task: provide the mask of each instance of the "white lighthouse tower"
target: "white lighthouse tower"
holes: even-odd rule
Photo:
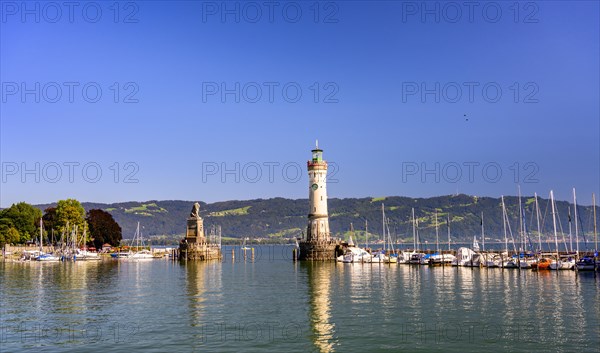
[[[322,158],[323,150],[319,149],[317,140],[315,149],[312,150],[312,160],[307,161],[307,166],[309,178],[309,207],[307,231],[306,239],[299,243],[299,260],[320,261],[333,260],[335,259],[340,246],[339,242],[331,237],[328,218],[327,195],[326,179],[328,166],[326,161]]]
[[[326,185],[327,170],[328,166],[326,161],[322,158],[323,150],[318,148],[318,141],[316,141],[316,147],[312,151],[312,160],[308,161],[307,165],[309,177],[309,210],[307,232],[307,241],[330,241],[330,236],[327,203],[327,189]]]

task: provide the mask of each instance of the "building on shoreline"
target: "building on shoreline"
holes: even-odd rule
[[[312,150],[312,160],[307,162],[307,166],[309,178],[309,211],[306,238],[299,242],[299,260],[318,261],[335,260],[337,254],[336,253],[340,251],[341,243],[337,240],[331,237],[328,217],[326,180],[328,164],[323,158],[323,150],[318,148],[318,140],[315,149]]]
[[[202,216],[200,218],[200,204],[196,202],[193,207],[190,215],[187,220],[187,228],[185,238],[179,243],[179,260],[196,260],[205,261],[223,258],[219,244],[214,244],[209,242],[205,235]]]

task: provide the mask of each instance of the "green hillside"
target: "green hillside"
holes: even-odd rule
[[[457,241],[472,241],[473,235],[481,233],[480,215],[483,211],[486,237],[489,241],[503,238],[501,202],[499,198],[458,195],[425,198],[392,197],[332,199],[328,202],[331,231],[338,236],[346,236],[352,222],[356,231],[355,238],[363,238],[366,219],[371,239],[380,238],[382,229],[381,212],[381,203],[385,203],[386,215],[390,221],[390,231],[393,237],[408,242],[412,241],[411,209],[415,207],[415,215],[418,220],[421,240],[435,241],[435,231],[434,214],[437,209],[441,235],[446,236],[446,218],[450,216],[452,238]],[[208,204],[201,202],[201,215],[205,220],[205,228],[210,229],[211,225],[221,225],[223,237],[240,238],[249,237],[253,238],[286,239],[301,236],[307,222],[308,203],[306,199],[295,200],[279,198],[239,201],[227,201]],[[143,202],[129,202],[109,204],[82,203],[86,210],[98,208],[108,211],[123,228],[123,238],[131,238],[139,220],[145,236],[168,236],[173,239],[185,233],[186,221],[194,201],[153,201]],[[593,241],[592,206],[579,206],[580,229],[589,241]],[[546,238],[552,237],[552,219],[549,200],[539,198],[542,230]],[[525,212],[524,218],[527,229],[534,231],[537,227],[534,210],[535,204],[532,197],[523,197],[522,201]],[[518,199],[514,197],[504,197],[513,233],[517,237],[518,225]],[[557,201],[559,225],[568,234],[568,208],[572,204]],[[42,209],[52,205],[36,205]]]

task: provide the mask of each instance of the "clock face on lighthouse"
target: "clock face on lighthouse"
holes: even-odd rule
[[[312,190],[316,190],[318,187],[318,185],[316,184],[312,184],[312,187],[311,185]]]

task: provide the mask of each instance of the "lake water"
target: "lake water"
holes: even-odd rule
[[[237,247],[235,260],[231,259],[231,247],[225,247],[223,261],[206,263],[153,260],[145,262],[106,261],[65,263],[0,263],[0,352],[6,352],[303,352],[386,352],[399,351],[424,352],[600,352],[600,278],[592,273],[522,271],[505,269],[451,268],[399,265],[320,263],[293,263],[290,259],[291,247],[285,246],[256,247],[255,262],[245,261]]]

